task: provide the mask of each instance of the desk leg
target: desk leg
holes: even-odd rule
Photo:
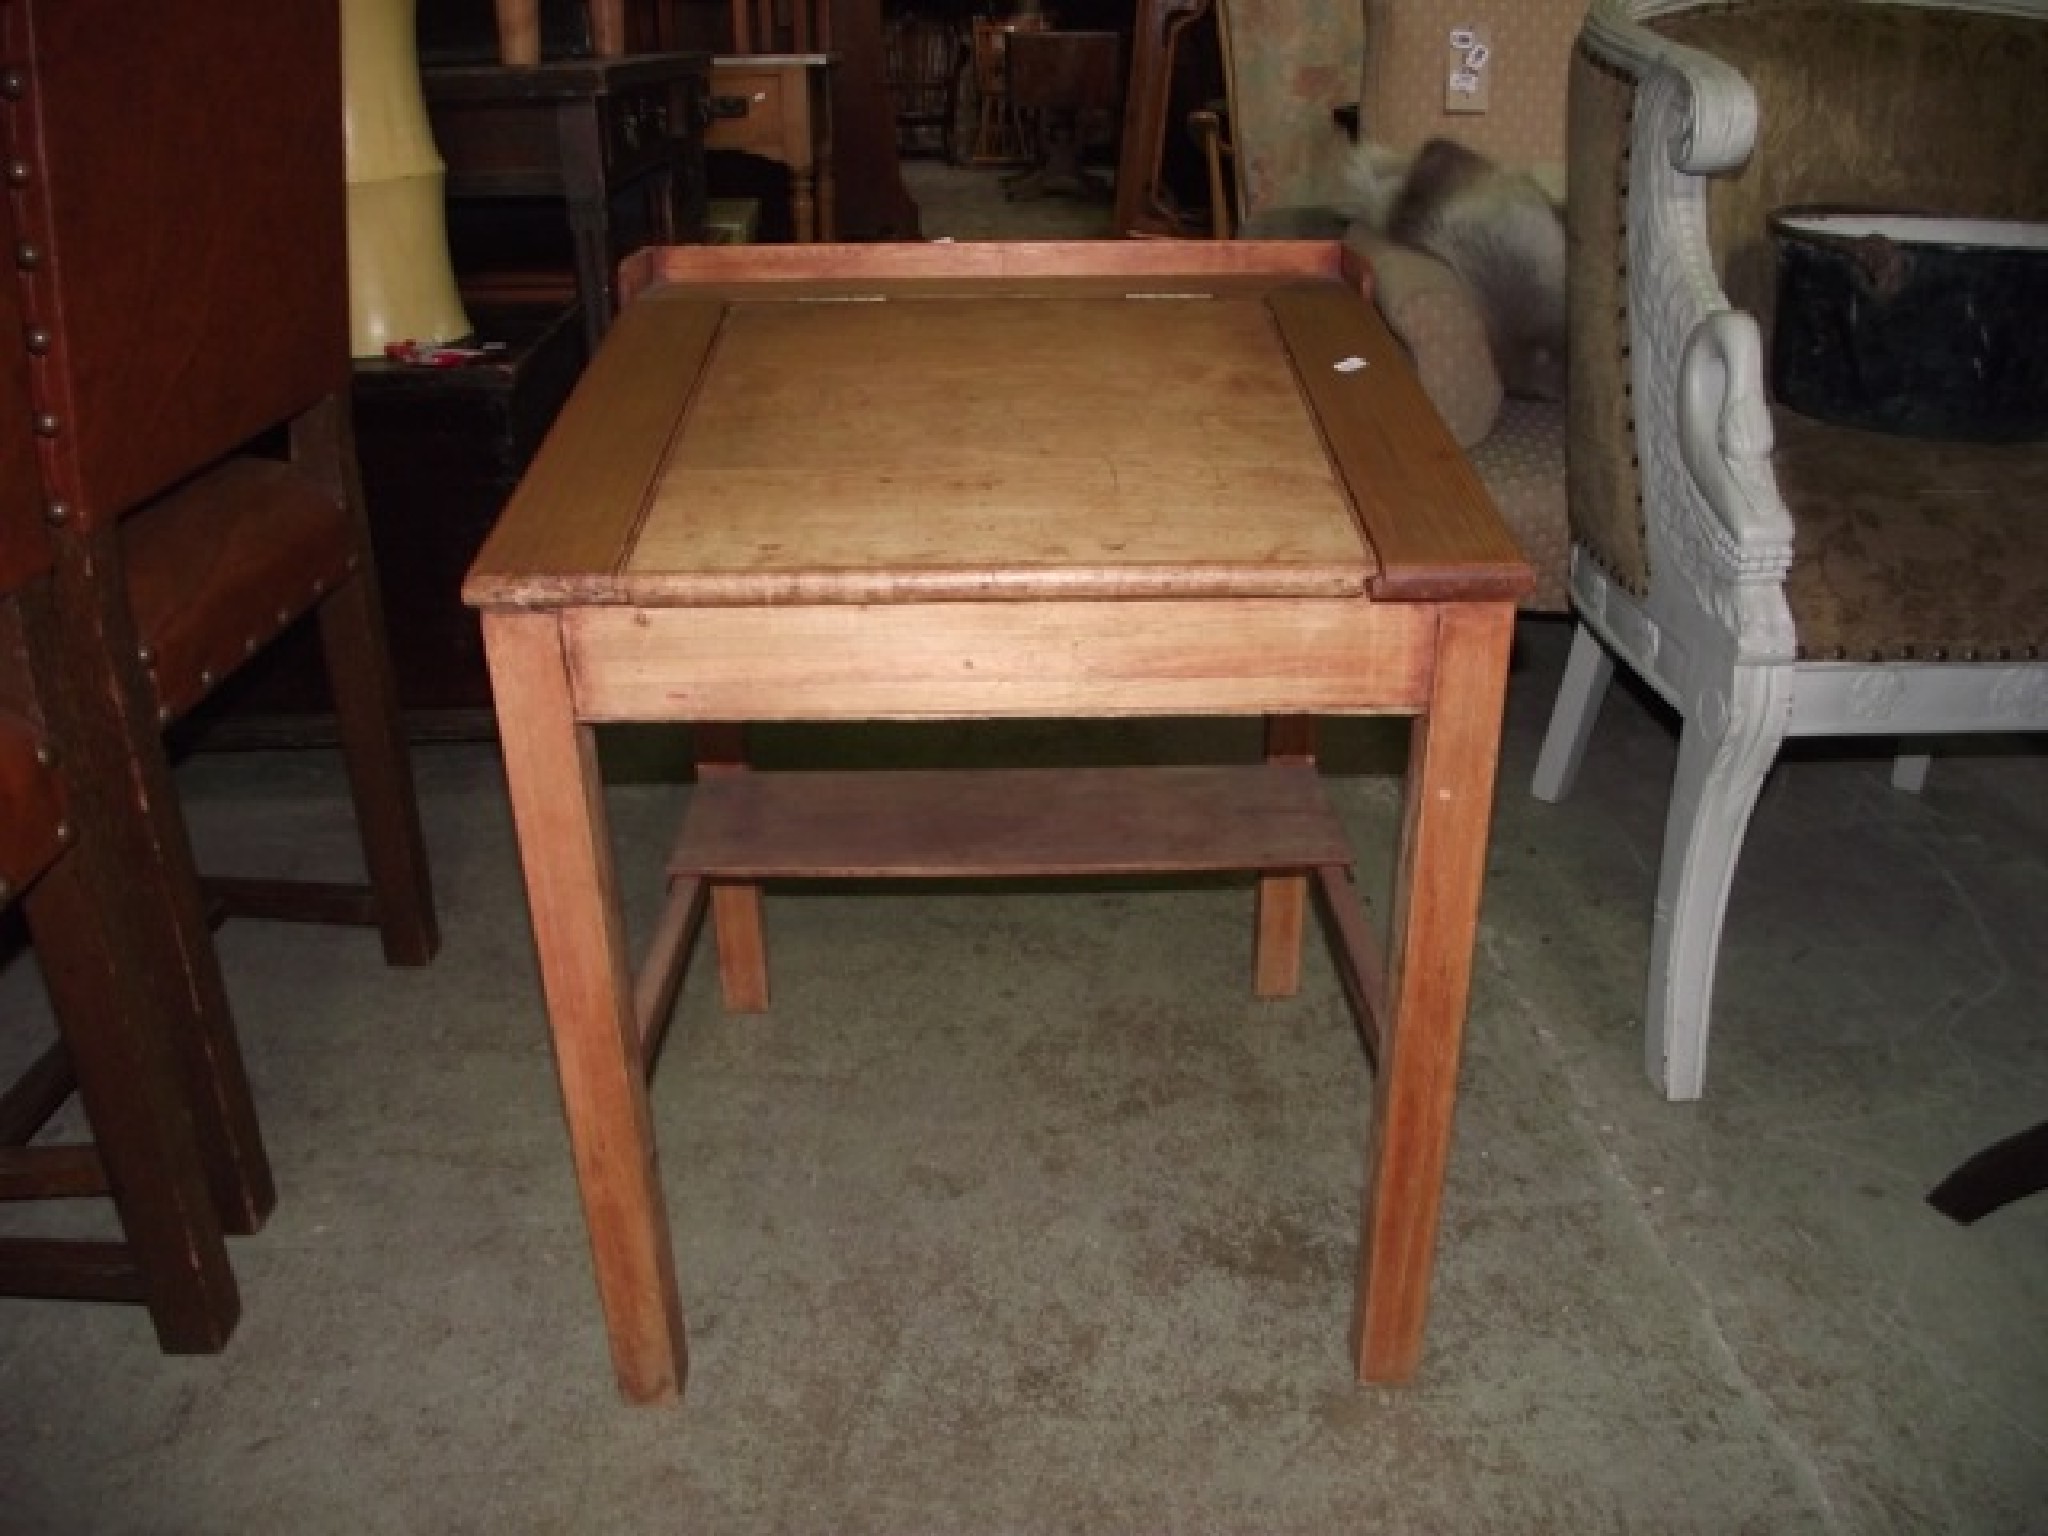
[[[711,901],[723,1005],[731,1012],[760,1013],[769,1008],[769,984],[762,899],[760,885],[722,881],[713,884]],[[692,728],[698,774],[701,778],[749,772],[745,754],[744,727],[736,723],[699,723]]]
[[[510,793],[572,1148],[615,1369],[623,1395],[641,1403],[679,1395],[687,1366],[686,1343],[634,1014],[619,892],[592,729],[578,723],[556,614],[487,612],[483,624]]]
[[[1302,948],[1310,882],[1305,874],[1262,875],[1257,884],[1254,992],[1260,998],[1292,997],[1299,989]],[[1266,758],[1268,762],[1314,764],[1316,723],[1311,716],[1273,716],[1266,721]]]
[[[1384,1019],[1367,1164],[1358,1292],[1352,1341],[1360,1379],[1395,1383],[1410,1379],[1419,1364],[1430,1293],[1443,1180],[1446,1171],[1496,769],[1513,610],[1506,605],[1445,605],[1440,614],[1434,682],[1426,713],[1414,722],[1392,919],[1388,1019]]]

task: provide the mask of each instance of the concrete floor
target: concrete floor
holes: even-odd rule
[[[220,940],[282,1197],[265,1231],[232,1244],[245,1315],[224,1355],[170,1360],[132,1308],[0,1301],[0,1531],[27,1532],[2002,1532],[2048,1530],[2048,1195],[1962,1229],[1925,1207],[1924,1191],[1971,1151],[2048,1114],[2047,764],[2024,750],[1940,759],[1923,797],[1893,793],[1882,760],[1807,753],[1780,767],[1759,807],[1728,923],[1706,1102],[1662,1104],[1638,1064],[1649,909],[1674,743],[1667,719],[1626,690],[1610,699],[1576,796],[1546,807],[1525,791],[1566,644],[1562,624],[1529,620],[1519,639],[1429,1353],[1409,1388],[1353,1385],[1343,1346],[1369,1079],[1319,948],[1298,999],[1260,1004],[1247,995],[1249,894],[1243,887],[805,891],[771,897],[776,1006],[766,1018],[725,1018],[704,970],[687,985],[652,1094],[694,1354],[681,1408],[629,1410],[612,1394],[494,750],[423,746],[416,755],[447,941],[430,970],[386,971],[366,934],[233,923]],[[182,770],[194,833],[212,867],[346,871],[351,840],[335,761],[308,754],[202,756]],[[1151,759],[1252,753],[1249,725],[1201,722],[767,733],[769,762]],[[683,785],[672,734],[608,736],[615,829],[637,929],[648,926]],[[1364,864],[1383,878],[1397,797],[1398,725],[1332,725],[1325,760]],[[32,1030],[41,1002],[31,966],[0,973],[0,1032]]]
[[[902,166],[905,185],[920,207],[922,231],[926,238],[971,241],[1014,239],[1105,239],[1111,235],[1112,205],[1107,199],[1058,193],[1012,201],[1003,196],[1002,180],[1018,168],[950,166],[933,159],[904,159]]]

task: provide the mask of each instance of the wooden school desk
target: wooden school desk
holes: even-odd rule
[[[1335,245],[1106,243],[668,248],[636,257],[625,308],[469,576],[465,597],[482,611],[509,783],[577,1171],[618,1380],[628,1398],[655,1401],[680,1391],[687,1353],[645,1081],[700,914],[711,909],[727,1005],[767,1006],[759,882],[780,877],[1259,871],[1253,982],[1263,996],[1292,992],[1310,890],[1325,898],[1335,957],[1376,1059],[1353,1344],[1362,1377],[1405,1380],[1419,1363],[1449,1139],[1514,608],[1530,572]],[[1266,764],[941,775],[747,773],[738,741],[741,722],[1243,714],[1269,718]],[[672,901],[637,977],[629,966],[593,731],[618,721],[688,721],[697,727],[702,770],[671,865]],[[1353,890],[1350,852],[1313,769],[1313,716],[1395,714],[1414,719],[1386,963]]]

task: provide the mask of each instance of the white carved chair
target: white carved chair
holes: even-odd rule
[[[1555,801],[1571,787],[1616,658],[1638,673],[1683,719],[1654,912],[1646,1030],[1648,1072],[1671,1100],[1701,1095],[1715,965],[1731,878],[1759,787],[1788,735],[1897,737],[2048,730],[2048,444],[1940,444],[1826,426],[1778,407],[1766,387],[1774,269],[1764,219],[1777,206],[1831,202],[2001,219],[2048,220],[2048,0],[1904,4],[1857,0],[1593,0],[1573,58],[1569,169],[1573,321],[1570,398],[1571,593],[1579,625],[1534,779],[1536,796]],[[1915,790],[1925,769],[1924,747],[1907,746],[1893,782]]]

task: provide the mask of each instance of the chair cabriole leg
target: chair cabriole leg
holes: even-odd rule
[[[1555,803],[1570,793],[1584,758],[1601,704],[1613,673],[1613,659],[1588,627],[1575,623],[1571,650],[1540,751],[1531,791],[1537,799]]]
[[[1675,778],[1666,823],[1654,915],[1645,1044],[1647,1070],[1667,1099],[1686,1102],[1701,1097],[1715,970],[1732,876],[1757,796],[1789,724],[1791,686],[1782,668],[1737,669],[1727,697],[1715,693],[1695,702],[1685,715]]]

